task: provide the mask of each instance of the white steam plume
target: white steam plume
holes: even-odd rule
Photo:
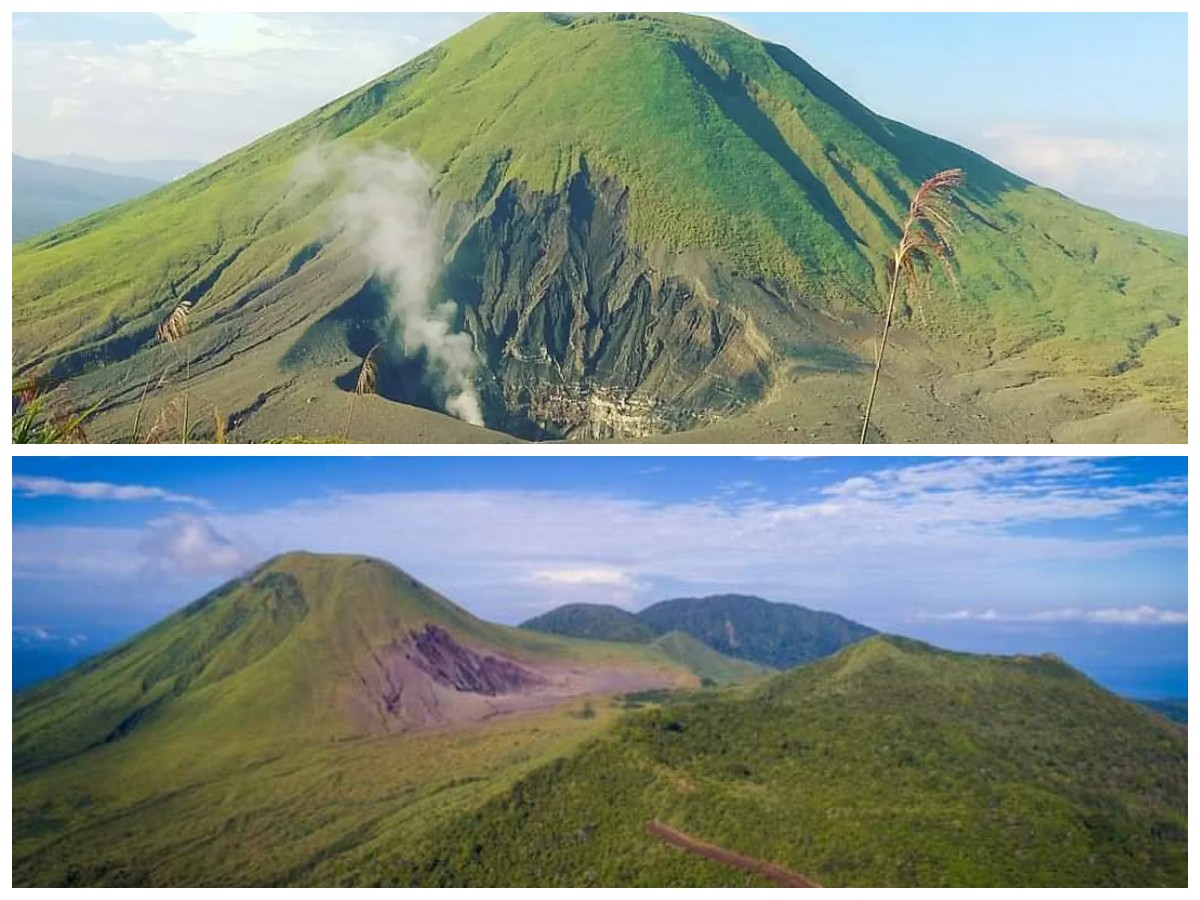
[[[441,241],[431,193],[432,177],[428,169],[408,153],[382,148],[356,153],[321,148],[308,152],[297,162],[296,174],[301,183],[335,178],[334,225],[346,235],[377,276],[387,285],[390,314],[399,331],[402,351],[408,356],[424,350],[432,366],[437,370],[447,394],[446,411],[469,423],[483,426],[481,404],[473,381],[479,364],[470,335],[451,331],[457,309],[453,302],[434,303],[434,287],[439,273]]]

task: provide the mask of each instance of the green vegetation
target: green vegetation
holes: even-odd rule
[[[565,605],[521,624],[520,628],[570,637],[634,643],[653,641],[659,646],[674,649],[680,661],[689,656],[697,658],[696,673],[707,677],[709,666],[750,678],[766,669],[786,668],[830,655],[850,643],[874,635],[874,630],[835,614],[811,610],[793,604],[772,603],[756,597],[741,595],[720,595],[711,597],[678,599],[657,603],[635,614],[611,606],[585,603]],[[713,679],[720,683],[743,679],[724,675]],[[737,661],[749,661],[750,666],[736,666]]]
[[[638,643],[649,643],[655,638],[655,633],[639,621],[635,614],[611,605],[578,603],[562,606],[524,622],[520,627],[529,630],[572,637],[596,640]]]
[[[317,877],[327,859],[371,853],[375,842],[395,845],[483,799],[609,725],[617,710],[586,698],[634,689],[696,685],[698,678],[655,647],[575,641],[485,623],[393,567],[364,557],[288,554],[220,588],[110,651],[14,697],[13,733],[15,880],[27,884],[88,884],[289,883]]]
[[[236,736],[146,734],[101,747],[65,763],[14,778],[14,883],[24,885],[257,885],[369,883],[370,860],[378,853],[412,845],[418,836],[510,788],[519,777],[561,756],[610,727],[617,711],[597,706],[594,719],[573,715],[570,708],[533,712],[473,726],[340,741],[256,741],[253,729]]]
[[[83,424],[95,411],[95,407],[81,413],[68,413],[54,407],[43,387],[34,378],[14,384],[12,402],[12,444],[25,444],[82,443],[87,440]]]
[[[715,686],[748,682],[771,673],[771,668],[721,654],[682,631],[672,631],[656,639],[653,643],[663,651],[666,656],[685,666],[701,679],[701,684]]]
[[[13,697],[13,880],[16,885],[748,885],[760,877],[673,848],[644,827],[652,819],[744,856],[775,863],[826,885],[1170,885],[1186,883],[1186,731],[1154,713],[1109,694],[1054,658],[955,655],[897,637],[872,637],[821,661],[778,675],[720,655],[678,632],[644,645],[575,640],[484,623],[391,566],[364,558],[288,554],[209,594],[123,645]]]
[[[722,654],[773,668],[784,669],[828,656],[845,646],[873,635],[872,629],[832,613],[817,611],[786,603],[772,603],[760,598],[741,595],[719,595],[705,598],[688,598],[665,601],[652,605],[638,614],[639,620],[658,634],[683,632]]]
[[[909,195],[927,176],[949,167],[966,170],[955,249],[959,288],[938,291],[922,305],[923,316],[897,323],[943,362],[936,378],[1018,356],[1039,377],[1074,377],[1100,407],[1140,397],[1183,424],[1186,405],[1186,239],[1127,223],[1024,181],[972,152],[877,116],[788,51],[709,19],[670,14],[507,14],[490,16],[391,73],[238,151],[143,198],[54,229],[13,249],[14,364],[18,372],[46,371],[110,402],[105,433],[126,435],[137,388],[150,373],[154,328],[181,301],[193,302],[194,376],[221,407],[275,420],[269,436],[285,433],[276,405],[331,393],[383,335],[350,249],[325,237],[334,183],[306,190],[292,177],[302,153],[316,145],[407,148],[431,168],[446,224],[447,271],[442,290],[462,306],[461,320],[494,379],[481,379],[488,424],[524,436],[636,436],[696,426],[755,404],[793,371],[848,373],[844,393],[857,396],[872,354],[859,329],[886,283],[886,256],[897,239]],[[402,390],[388,399],[422,400]]]
[[[671,850],[643,830],[653,818],[730,850],[779,863],[826,886],[1186,885],[1187,881],[1187,743],[1182,729],[1103,690],[1054,658],[955,655],[899,638],[877,637],[755,687],[645,710],[621,720],[609,735],[521,780],[506,795],[424,837],[418,854],[407,849],[376,861],[375,872],[400,885],[682,886],[746,884],[747,875]]]

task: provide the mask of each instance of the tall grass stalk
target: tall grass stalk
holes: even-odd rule
[[[344,435],[344,441],[348,443],[354,413],[358,398],[366,394],[376,393],[377,389],[378,363],[378,354],[382,345],[377,344],[370,349],[363,361],[353,394],[350,401]]]
[[[36,378],[32,378],[19,382],[14,382],[12,392],[12,444],[87,443],[87,437],[82,424],[100,408],[101,401],[83,412],[74,414],[49,406],[46,383]]]
[[[956,230],[953,220],[953,190],[962,184],[965,176],[962,169],[951,169],[937,173],[922,184],[912,198],[900,240],[888,260],[889,288],[880,343],[877,348],[873,377],[865,409],[859,443],[866,444],[870,420],[894,315],[901,281],[905,281],[909,290],[917,293],[936,265],[941,265],[950,279],[954,278],[951,266],[952,250],[948,236]]]
[[[181,443],[186,444],[189,430],[189,393],[190,371],[190,352],[185,340],[189,330],[188,318],[192,305],[192,301],[184,300],[177,304],[170,314],[158,327],[156,331],[157,336],[162,343],[174,347],[178,345],[182,350],[184,356],[183,409],[181,432]],[[150,382],[146,382],[135,418],[133,439],[136,443],[144,403]],[[169,364],[158,381],[160,386],[165,382]]]

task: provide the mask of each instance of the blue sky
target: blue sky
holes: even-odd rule
[[[726,13],[719,16],[768,40],[787,45],[875,111],[966,144],[1025,176],[1082,200],[1159,227],[1186,231],[1187,30],[1185,14],[916,14]],[[39,158],[84,153],[116,160],[216,158],[389,70],[468,24],[478,13],[361,14],[19,14],[13,15],[14,151]]]
[[[635,609],[669,597],[740,591],[840,613],[881,629],[923,637],[945,646],[992,652],[1057,652],[1114,688],[1129,693],[1186,693],[1186,461],[1181,459],[963,458],[938,459],[548,458],[145,458],[14,459],[13,482],[14,652],[82,656],[150,624],[210,588],[276,553],[291,550],[368,553],[390,560],[481,616],[514,624],[565,601],[608,602]]]

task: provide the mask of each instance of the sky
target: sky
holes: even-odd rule
[[[1023,14],[729,13],[720,17],[767,40],[788,46],[876,112],[964,144],[1018,173],[1085,202],[1154,226],[1186,233],[1187,31],[1185,14]],[[13,152],[40,158],[85,154],[117,161],[164,159],[211,161],[392,69],[475,20],[477,13],[258,14],[243,13],[17,14],[13,16]]]
[[[14,679],[100,651],[277,553],[295,550],[368,554],[388,560],[483,618],[513,625],[565,602],[604,602],[635,610],[670,597],[744,593],[839,613],[878,629],[918,637],[946,647],[983,652],[1055,652],[1114,690],[1131,695],[1187,695],[1186,460],[1177,458],[881,458],[443,457],[111,458],[13,459],[13,619]]]

